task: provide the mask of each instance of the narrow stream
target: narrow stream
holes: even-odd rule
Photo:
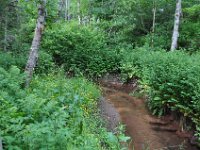
[[[180,150],[196,150],[198,149],[190,145],[187,138],[180,137],[176,134],[179,126],[173,120],[170,116],[164,118],[158,118],[150,114],[147,109],[145,105],[145,101],[142,99],[135,98],[129,95],[127,91],[130,91],[129,87],[122,87],[121,85],[117,87],[116,85],[114,86],[109,83],[103,83],[103,90],[104,96],[109,103],[113,104],[115,109],[116,109],[120,116],[120,120],[126,127],[126,134],[131,137],[132,141],[133,141],[130,145],[130,150]]]

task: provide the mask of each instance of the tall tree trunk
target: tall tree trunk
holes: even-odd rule
[[[79,24],[82,24],[82,20],[81,16],[80,5],[81,5],[80,2],[81,4],[80,0],[77,0],[77,8],[78,18]]]
[[[65,0],[65,21],[69,21],[71,19],[70,16],[70,0]]]
[[[68,0],[65,0],[65,21],[69,20],[68,19],[68,4],[69,4]]]
[[[176,8],[175,17],[174,26],[172,40],[171,47],[171,51],[173,51],[177,49],[178,44],[179,30],[180,23],[181,9],[181,0],[177,0]]]
[[[68,16],[68,20],[72,19],[71,18],[70,13],[70,8],[71,2],[72,1],[68,0],[68,10],[67,8]]]
[[[92,10],[91,1],[89,1],[88,16],[89,17],[88,20],[88,24],[91,24],[92,15],[91,11],[92,13]]]
[[[4,29],[4,51],[7,51],[7,43],[8,45],[7,41],[8,29],[8,5],[5,10],[6,12],[5,13],[5,17],[4,22],[5,20]]]
[[[63,17],[63,13],[62,15],[63,11],[63,7],[64,3],[63,0],[59,0],[58,3],[58,15],[61,19]]]
[[[151,46],[153,49],[154,45],[154,38],[155,28],[156,14],[156,3],[157,2],[153,1],[153,10],[152,8],[153,15],[152,28],[152,32],[151,35],[152,33],[151,37],[152,35],[151,39],[152,37],[151,42]]]
[[[33,73],[35,67],[37,62],[38,56],[38,51],[40,44],[42,36],[42,33],[44,29],[45,21],[45,10],[46,2],[45,0],[41,0],[40,4],[38,6],[38,17],[35,30],[34,36],[30,50],[30,52],[28,60],[26,65],[25,72],[27,73],[26,86],[27,87],[29,86]]]

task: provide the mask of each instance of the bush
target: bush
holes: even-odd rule
[[[45,32],[42,44],[42,48],[50,53],[54,58],[55,62],[59,65],[63,65],[66,71],[74,74],[78,74],[83,73],[88,76],[100,76],[108,71],[112,71],[116,68],[118,60],[115,53],[107,48],[105,35],[97,29],[93,29],[90,27],[80,26],[73,23],[67,24],[54,24],[51,28],[47,28]]]
[[[181,26],[181,30],[180,39],[179,41],[180,47],[184,48],[191,52],[194,52],[199,50],[200,43],[199,45],[200,37],[200,30],[199,28],[200,24],[200,20],[199,22],[195,22],[185,21],[185,23]]]
[[[26,57],[23,55],[24,56],[16,54],[12,55],[14,54],[7,52],[0,52],[0,67],[2,67],[6,69],[8,69],[13,65],[14,65],[22,69],[23,68],[25,68],[26,61]]]
[[[0,67],[2,67],[6,69],[7,71],[12,65],[16,66],[21,69],[24,70],[27,62],[27,55],[20,55],[15,53],[5,52],[1,52],[0,55]],[[53,59],[51,55],[44,51],[39,51],[39,56],[37,64],[35,70],[36,68],[36,73],[40,73],[38,74],[45,73],[49,73],[54,67],[55,69],[55,63],[54,65]]]
[[[179,43],[180,47],[184,48],[191,52],[198,51],[200,46],[200,42],[199,44],[200,38],[200,28],[199,30],[200,22],[200,12],[199,14],[200,5],[198,4],[197,4],[190,7],[183,9],[183,13],[185,14],[183,20],[184,23],[181,25],[180,30],[181,33],[180,34]]]
[[[120,134],[119,138],[111,133],[107,132],[102,126],[99,120],[97,110],[97,100],[100,96],[100,92],[96,86],[84,79],[79,78],[71,79],[66,79],[61,75],[52,75],[40,77],[35,77],[29,89],[24,90],[20,87],[23,82],[24,75],[20,74],[20,70],[13,66],[8,72],[1,68],[0,69],[0,114],[1,114],[0,121],[0,136],[3,141],[3,145],[5,149],[29,149],[33,150],[40,149],[64,150],[67,149],[72,150],[77,149],[115,149],[120,149],[119,141],[124,139],[122,135]]]
[[[44,51],[39,51],[39,56],[38,61],[36,67],[36,73],[44,73],[48,74],[50,72],[54,69],[55,69],[55,63],[53,61],[52,55],[51,55]]]
[[[1,52],[0,55],[0,66],[8,69],[10,66],[15,64],[15,61],[10,53],[5,53]]]
[[[167,52],[161,51],[153,52],[147,51],[141,48],[131,52],[130,51],[126,53],[122,62],[122,70],[125,74],[129,74],[129,77],[137,76],[141,78],[143,87],[147,89],[149,96],[148,104],[150,109],[152,110],[153,114],[162,115],[174,111],[182,113],[183,115],[191,118],[196,124],[199,130],[200,104],[200,76],[199,78],[200,70],[200,54],[190,55],[180,51],[174,52]]]

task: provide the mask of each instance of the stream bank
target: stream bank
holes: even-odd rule
[[[105,81],[101,82],[102,89],[105,102],[104,103],[105,107],[107,104],[111,105],[112,109],[106,108],[104,112],[106,112],[110,119],[108,120],[111,128],[115,127],[119,121],[125,125],[126,129],[126,135],[130,136],[132,140],[130,146],[130,150],[134,149],[135,150],[193,150],[197,150],[197,148],[189,143],[189,139],[190,135],[189,133],[182,134],[178,134],[179,129],[179,125],[177,121],[176,122],[172,116],[167,116],[159,118],[151,115],[146,107],[145,100],[136,98],[129,95],[130,91],[133,90],[135,85],[125,85],[115,80],[114,82]],[[114,116],[114,118],[111,117]]]

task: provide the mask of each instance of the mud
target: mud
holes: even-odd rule
[[[132,141],[130,145],[130,150],[134,149],[135,150],[177,150],[181,149],[188,150],[197,150],[197,148],[192,146],[189,144],[187,136],[182,137],[178,134],[179,128],[179,124],[173,120],[174,119],[170,116],[159,118],[151,115],[148,111],[145,104],[145,100],[132,97],[128,94],[131,90],[131,86],[125,86],[119,82],[119,84],[113,83],[102,83],[103,87],[102,88],[104,94],[103,96],[105,97],[103,106],[105,108],[106,116],[109,116],[108,122],[111,122],[109,128],[114,128],[119,120],[126,126],[126,134],[131,137]],[[112,117],[114,111],[114,120]],[[105,98],[106,100],[108,102],[105,102]],[[107,107],[106,105],[110,105]],[[112,124],[113,119],[114,121]],[[114,105],[114,110],[113,108]]]
[[[100,100],[98,104],[99,110],[100,108],[100,111],[101,119],[102,117],[105,122],[105,125],[108,130],[108,131],[115,132],[115,130],[118,126],[120,122],[120,118],[119,114],[114,107],[112,103],[111,105],[111,102],[107,101],[103,96],[101,99],[100,97]]]

